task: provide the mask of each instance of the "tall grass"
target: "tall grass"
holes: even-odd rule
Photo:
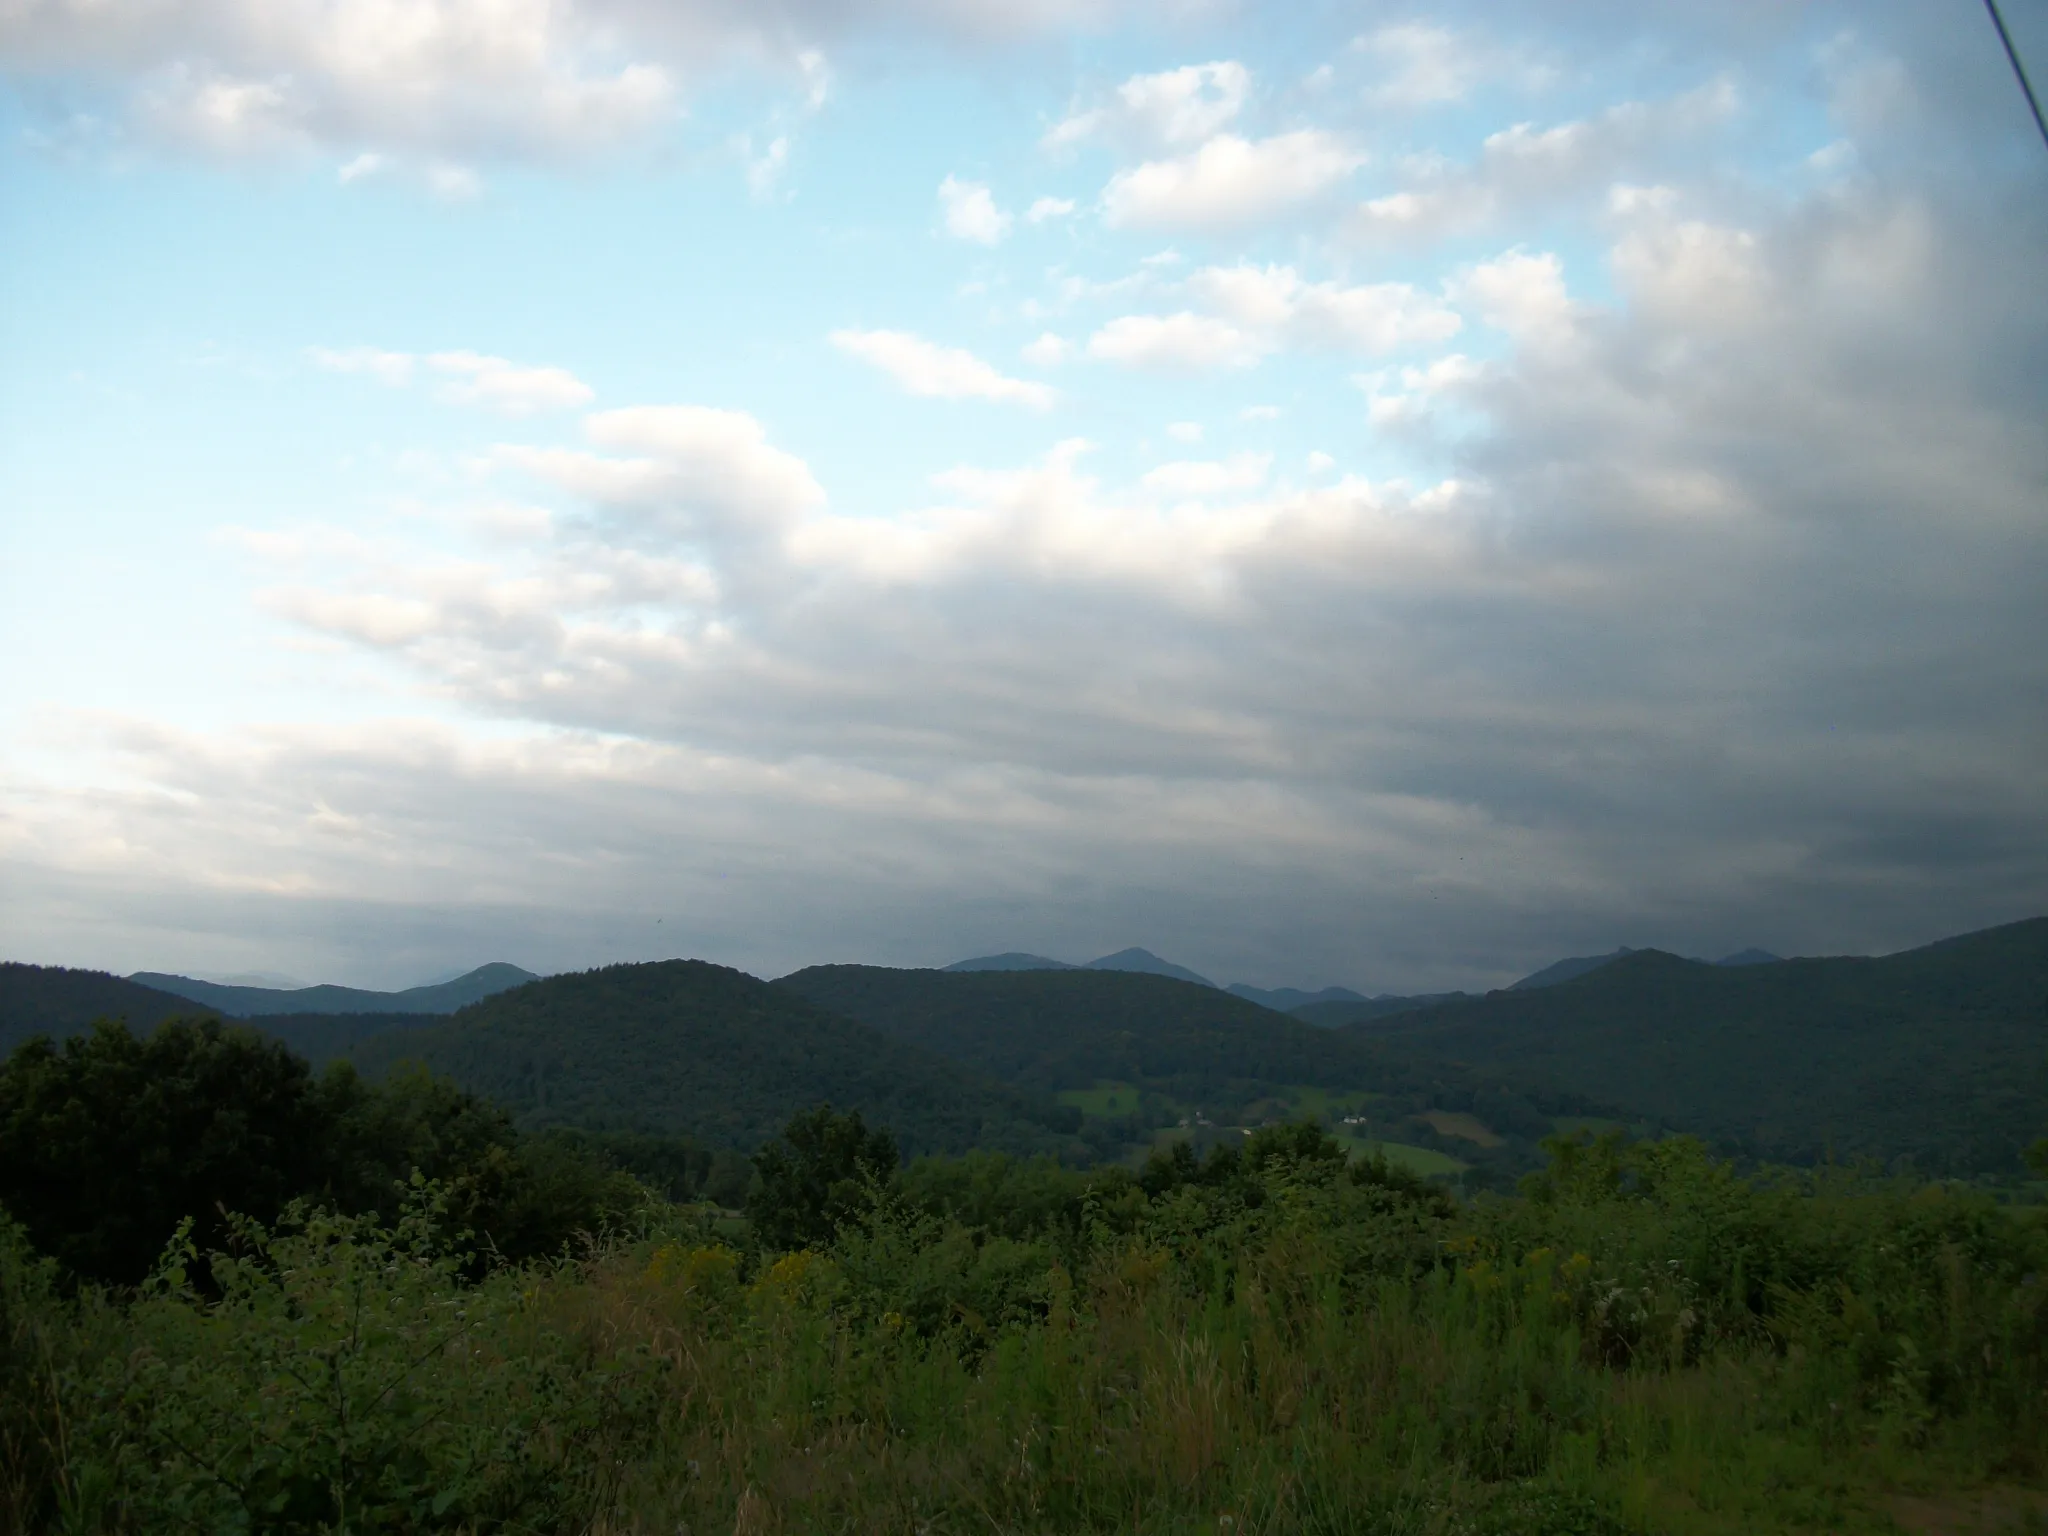
[[[1942,1188],[1746,1181],[1687,1146],[1566,1150],[1529,1196],[1458,1206],[1390,1172],[1283,1156],[1111,1205],[1085,1192],[1063,1210],[1028,1167],[993,1165],[1035,1214],[1027,1230],[1004,1232],[988,1177],[907,1177],[824,1250],[781,1255],[726,1246],[686,1213],[669,1211],[573,1260],[462,1279],[462,1257],[432,1251],[424,1221],[390,1231],[320,1216],[246,1239],[202,1290],[177,1254],[141,1298],[63,1297],[15,1239],[4,1250],[6,1496],[15,1525],[81,1530],[544,1530],[764,1532],[1562,1533],[1883,1530],[1893,1494],[2040,1479],[2048,1470],[2048,1243],[2027,1216]],[[915,1193],[975,1185],[973,1210]]]

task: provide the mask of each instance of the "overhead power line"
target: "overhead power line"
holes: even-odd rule
[[[2048,144],[2048,118],[2044,118],[2043,111],[2027,75],[2023,64],[2003,19],[1996,0],[1986,0],[1986,5],[2044,142]]]

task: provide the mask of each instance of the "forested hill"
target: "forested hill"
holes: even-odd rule
[[[1072,1151],[1065,1134],[1079,1118],[1048,1101],[1007,1091],[943,1059],[734,970],[698,961],[669,961],[551,977],[469,1006],[444,1021],[368,1037],[347,1052],[371,1076],[400,1060],[413,1059],[510,1109],[528,1127],[559,1125],[691,1135],[713,1144],[748,1149],[773,1138],[795,1114],[825,1100],[893,1130],[907,1152],[961,1151],[978,1146],[1015,1152]]]
[[[0,1056],[35,1034],[59,1040],[85,1031],[100,1018],[123,1020],[139,1035],[147,1035],[158,1023],[171,1018],[234,1018],[225,1010],[102,972],[11,963],[0,965]],[[325,1012],[286,1015],[264,1014],[239,1022],[280,1040],[317,1065],[348,1050],[354,1042],[370,1034],[411,1028],[439,1017],[432,1014]]]
[[[1644,1111],[1772,1160],[1910,1156],[1925,1173],[2014,1173],[2023,1148],[2048,1130],[2048,919],[2033,919],[1883,958],[1796,959],[1755,966],[1715,966],[1654,951],[1634,952],[1562,984],[1440,1005],[1340,1031],[1492,1070],[1526,1073]]]
[[[217,1011],[186,999],[101,972],[9,962],[0,963],[0,1054],[5,1054],[30,1037],[41,1033],[59,1039],[81,1031],[98,1018],[124,1019],[137,1033],[146,1033],[167,1018],[216,1016]]]
[[[1305,1085],[1413,1098],[1417,1108],[1441,1101],[1469,1105],[1474,1074],[1395,1049],[1362,1034],[1322,1029],[1211,987],[1154,975],[1089,971],[948,972],[833,964],[801,970],[774,985],[1018,1088],[1048,1091],[1116,1080],[1153,1087],[1189,1102],[1244,1100],[1273,1085]]]

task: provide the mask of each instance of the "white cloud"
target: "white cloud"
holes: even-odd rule
[[[591,387],[561,367],[520,365],[503,358],[462,350],[446,351],[423,356],[359,346],[341,349],[311,348],[307,355],[324,370],[370,376],[391,387],[408,386],[422,366],[449,378],[437,395],[447,402],[483,406],[511,416],[521,416],[544,410],[569,409],[586,404],[595,397]]]
[[[1213,312],[1122,316],[1101,327],[1088,343],[1090,357],[1135,366],[1170,369],[1243,367],[1284,348],[1333,348],[1380,353],[1439,343],[1460,330],[1461,317],[1443,301],[1402,282],[1347,287],[1334,282],[1310,283],[1289,266],[1241,266],[1198,270],[1186,280],[1185,290]]]
[[[822,109],[829,97],[832,83],[832,71],[823,53],[816,49],[805,49],[798,53],[796,60],[798,70],[804,85],[804,109],[815,114]]]
[[[1326,474],[1335,467],[1336,461],[1331,455],[1321,451],[1312,451],[1305,457],[1305,467],[1312,476]]]
[[[1354,41],[1354,47],[1382,64],[1386,75],[1366,93],[1369,101],[1389,108],[1412,108],[1461,101],[1482,75],[1470,41],[1444,28],[1421,22],[1389,25]]]
[[[1524,41],[1510,47],[1478,32],[1455,32],[1423,21],[1389,24],[1354,40],[1352,50],[1378,66],[1379,76],[1363,93],[1370,107],[1395,113],[1465,101],[1482,83],[1503,82],[1525,90],[1540,87],[1555,78],[1556,69],[1532,54],[1531,45]]]
[[[1069,341],[1056,333],[1045,332],[1021,349],[1021,354],[1028,362],[1040,367],[1050,367],[1058,365],[1070,357],[1073,349]]]
[[[1262,339],[1220,319],[1185,311],[1165,316],[1135,315],[1113,318],[1090,338],[1086,351],[1093,358],[1133,366],[1169,371],[1200,371],[1251,366],[1268,350]]]
[[[571,373],[558,367],[533,367],[517,365],[505,359],[464,351],[434,353],[425,360],[434,369],[453,379],[440,392],[441,398],[457,403],[483,405],[507,415],[524,415],[543,410],[573,408],[590,402],[595,392]]]
[[[912,395],[951,399],[975,398],[1019,404],[1041,411],[1055,404],[1059,394],[1048,385],[1007,377],[983,360],[962,349],[946,348],[907,332],[838,330],[829,337],[837,348],[884,371]]]
[[[423,177],[429,190],[439,197],[449,201],[468,201],[481,195],[483,188],[482,178],[473,168],[455,163],[439,162],[427,167]]]
[[[726,517],[784,525],[823,506],[826,497],[802,460],[770,444],[763,424],[744,412],[696,406],[660,406],[619,409],[592,415],[585,426],[590,439],[600,446],[642,454],[664,467],[661,495],[668,499],[680,491],[695,501],[717,507]]]
[[[1470,396],[1488,379],[1488,368],[1463,354],[1452,353],[1424,365],[1358,376],[1354,381],[1368,392],[1368,420],[1377,428],[1409,427],[1427,420],[1444,400]]]
[[[895,0],[801,1],[775,7],[635,0],[159,0],[109,5],[91,0],[18,0],[0,8],[0,61],[12,74],[61,87],[45,93],[53,118],[101,120],[160,145],[231,158],[281,154],[377,154],[423,167],[521,160],[543,163],[646,147],[679,118],[685,87],[718,71],[762,67],[795,85],[800,111],[815,112],[829,99],[831,74],[823,49],[838,38],[869,32],[913,33],[994,45],[1114,18],[1126,0],[1043,0],[1030,4],[951,0],[906,5]]]
[[[1243,408],[1239,413],[1240,419],[1247,422],[1260,422],[1278,420],[1283,413],[1279,407],[1267,404],[1258,404]]]
[[[1025,216],[1028,222],[1035,224],[1069,216],[1076,210],[1076,204],[1074,200],[1042,195],[1031,203]]]
[[[370,347],[361,346],[341,349],[311,348],[308,354],[317,366],[329,371],[369,375],[390,387],[400,387],[409,383],[413,376],[415,360],[411,354],[385,351]]]
[[[1734,118],[1741,101],[1731,79],[1719,76],[1694,89],[1660,101],[1622,103],[1595,116],[1542,128],[1525,121],[1486,136],[1476,160],[1461,164],[1425,155],[1396,166],[1407,184],[1366,199],[1351,220],[1352,235],[1371,242],[1432,240],[1493,227],[1513,219],[1552,215],[1565,205],[1594,202],[1618,179],[1632,180],[1669,158],[1697,157],[1703,142]]]
[[[602,511],[610,546],[586,553],[573,568],[516,580],[493,580],[473,568],[425,569],[417,581],[455,607],[464,631],[505,631],[504,644],[526,644],[535,624],[552,624],[555,612],[594,605],[629,611],[651,600],[701,605],[734,585],[747,590],[779,560],[780,540],[825,505],[825,493],[800,458],[772,445],[762,424],[748,413],[700,406],[669,405],[626,408],[593,414],[584,425],[589,440],[604,452],[508,445],[497,450],[496,459]],[[719,562],[716,569],[665,557],[678,546]]]
[[[946,231],[956,238],[991,246],[999,243],[1009,232],[1012,222],[1011,216],[997,207],[988,187],[980,183],[963,182],[948,174],[938,189]]]
[[[1149,149],[1172,148],[1199,143],[1234,122],[1249,96],[1250,72],[1237,61],[1219,61],[1130,77],[1121,84],[1107,104],[1070,114],[1047,133],[1042,142],[1049,149],[1065,148],[1093,138],[1106,137]]]
[[[1165,429],[1167,435],[1178,442],[1191,443],[1200,441],[1203,435],[1203,429],[1200,423],[1189,421],[1171,422]]]
[[[0,51],[19,72],[88,80],[114,92],[115,110],[153,140],[229,157],[351,147],[428,161],[463,161],[476,154],[547,157],[607,148],[642,138],[674,113],[677,82],[674,68],[652,57],[608,57],[601,25],[581,7],[542,0],[338,0],[323,5],[291,0],[260,6],[227,0],[169,0],[135,8],[49,2],[12,7],[0,22]]]
[[[1245,452],[1222,460],[1169,462],[1158,466],[1146,473],[1140,481],[1144,489],[1162,497],[1185,499],[1198,499],[1247,494],[1262,488],[1270,475],[1272,454]]]
[[[366,151],[338,168],[337,179],[344,184],[373,177],[386,168],[387,162],[384,156]]]
[[[1579,312],[1567,293],[1561,260],[1553,253],[1530,253],[1517,249],[1467,269],[1454,280],[1451,291],[1458,300],[1476,309],[1487,323],[1522,341],[1555,342],[1570,336]]]
[[[733,141],[744,167],[750,195],[758,201],[764,201],[772,197],[789,164],[790,140],[788,134],[778,134],[757,154],[751,136],[742,134]]]
[[[1211,229],[1239,227],[1275,218],[1329,193],[1365,159],[1334,133],[1304,128],[1256,141],[1221,133],[1190,154],[1167,160],[1151,161],[1115,174],[1101,198],[1105,220],[1113,227]]]
[[[1188,289],[1223,316],[1249,330],[1271,333],[1297,345],[1350,347],[1372,352],[1388,352],[1412,345],[1440,342],[1459,331],[1460,317],[1443,303],[1406,283],[1382,283],[1347,287],[1334,282],[1309,283],[1291,267],[1241,265],[1227,268],[1207,268],[1190,276]]]

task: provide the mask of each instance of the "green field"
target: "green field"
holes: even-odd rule
[[[1439,1135],[1467,1141],[1485,1149],[1503,1145],[1503,1138],[1475,1116],[1469,1113],[1438,1110],[1429,1110],[1415,1117],[1427,1124]]]
[[[1056,1096],[1058,1103],[1080,1109],[1084,1115],[1097,1118],[1111,1118],[1137,1113],[1140,1107],[1141,1092],[1135,1085],[1125,1082],[1099,1082],[1090,1088],[1060,1090]]]
[[[1367,1138],[1347,1133],[1347,1131],[1333,1132],[1333,1136],[1355,1156],[1383,1155],[1388,1163],[1425,1177],[1450,1177],[1466,1171],[1470,1164],[1437,1150],[1413,1145]]]
[[[1308,1085],[1286,1085],[1275,1094],[1292,1108],[1292,1118],[1308,1117],[1320,1121],[1339,1119],[1344,1115],[1366,1112],[1372,1109],[1381,1096],[1362,1092],[1335,1090]]]

